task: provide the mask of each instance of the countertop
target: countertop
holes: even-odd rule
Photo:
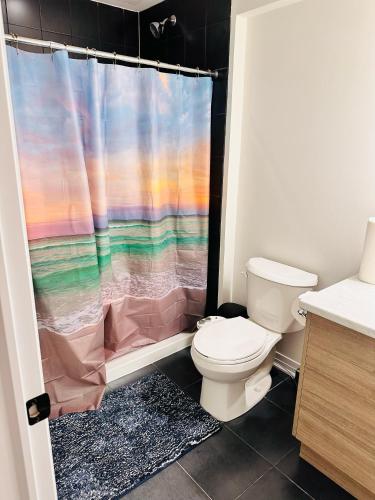
[[[315,292],[311,291],[303,294],[299,297],[301,307],[310,312],[371,337],[375,339],[375,286],[361,281],[356,276],[344,280],[320,291]]]

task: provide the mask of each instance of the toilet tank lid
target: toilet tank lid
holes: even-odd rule
[[[293,267],[260,257],[255,257],[249,259],[246,265],[247,271],[261,278],[277,283],[295,287],[313,287],[317,285],[318,281],[318,276],[314,274]]]

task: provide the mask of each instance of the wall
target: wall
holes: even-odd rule
[[[375,213],[375,81],[375,3],[371,0],[304,0],[296,3],[274,2],[276,9],[248,18],[238,18],[237,28],[242,32],[242,44],[245,49],[244,68],[236,68],[234,62],[241,50],[238,32],[231,56],[232,134],[239,133],[232,123],[242,120],[241,139],[237,145],[238,158],[228,153],[225,189],[231,195],[225,201],[226,212],[224,250],[221,272],[222,299],[246,304],[246,281],[241,273],[249,256],[262,256],[317,273],[320,280],[319,286],[324,287],[356,273],[359,266],[367,218]],[[302,336],[292,336],[277,349],[283,354],[299,362]],[[234,11],[240,12],[272,2],[246,2],[234,0]],[[243,115],[239,116],[235,95],[241,92],[241,83],[244,87],[242,103]],[[229,134],[228,141],[235,141]]]
[[[138,13],[129,11],[87,0],[1,0],[3,12],[5,31],[22,36],[93,48],[105,51],[137,56],[139,49],[138,26]],[[44,49],[26,46],[27,50],[41,51]]]
[[[211,176],[210,195],[209,250],[207,314],[216,314],[217,305],[220,243],[221,208],[226,111],[227,91],[227,72],[229,51],[230,11],[231,4],[230,0],[165,0],[165,1],[140,13],[141,56],[145,58],[206,69],[210,68],[219,70],[219,78],[214,81],[212,108]],[[167,30],[165,36],[158,40],[152,36],[148,24],[153,21],[160,21],[174,13],[177,18],[177,25]]]

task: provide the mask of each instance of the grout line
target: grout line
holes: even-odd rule
[[[293,484],[310,498],[310,499],[315,500],[315,498],[311,495],[297,483],[293,480],[286,474],[277,467],[275,467],[276,470]]]
[[[140,13],[138,10],[138,20],[137,24],[138,34],[138,56],[140,59],[141,55],[141,40],[140,23]]]
[[[196,384],[202,380],[202,377],[197,380],[183,387],[184,390],[187,389]]]
[[[248,447],[263,459],[272,467],[274,467],[275,466],[271,463],[269,459],[268,459],[257,450],[240,436],[232,429],[225,424],[222,427],[228,430],[244,444]]]
[[[212,499],[208,494],[200,485],[186,470],[179,462],[180,461],[176,461],[177,464],[184,472],[199,488],[210,500],[212,500]]]
[[[288,452],[287,452],[278,460],[274,466],[274,467],[278,468],[277,467],[284,458],[285,458],[295,450],[295,448],[290,449]]]
[[[284,379],[279,382],[274,386],[270,388],[266,396],[265,397],[277,387],[283,383],[288,379],[286,378]]]
[[[293,417],[294,413],[294,412],[291,413],[280,406],[278,404],[267,398],[267,396],[265,396],[265,399],[270,403],[276,407],[281,410],[288,415]]]
[[[273,467],[271,467],[265,471],[262,475],[249,485],[247,487],[241,494],[236,497],[235,498],[234,500],[240,499],[240,497],[254,485],[260,480],[267,474],[272,470],[275,468]]]

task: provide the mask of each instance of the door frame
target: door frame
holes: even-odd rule
[[[34,300],[21,186],[10,90],[10,86],[3,27],[2,13],[0,8],[0,128],[1,132],[0,145],[0,318],[0,409],[1,435],[0,466],[4,480],[1,486],[1,495],[10,500],[52,500],[57,499],[48,421],[44,420],[32,426],[28,424],[25,402],[45,392]]]

